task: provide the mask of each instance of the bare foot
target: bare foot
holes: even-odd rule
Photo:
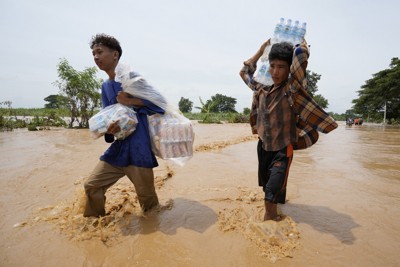
[[[277,204],[276,203],[272,203],[268,201],[265,201],[265,208],[264,221],[271,220],[277,220],[278,216],[277,208]]]

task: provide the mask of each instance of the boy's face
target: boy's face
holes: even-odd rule
[[[277,86],[284,82],[288,78],[290,71],[290,70],[289,66],[287,62],[283,60],[276,59],[271,61],[270,62],[270,66],[269,70],[273,81],[275,86],[276,85]]]
[[[112,70],[114,69],[118,61],[118,52],[112,50],[105,46],[101,44],[97,44],[93,46],[92,53],[96,64],[99,68],[99,69],[108,72],[106,71]]]

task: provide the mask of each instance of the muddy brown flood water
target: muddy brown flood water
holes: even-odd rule
[[[157,189],[162,207],[145,215],[141,213],[132,186],[126,178],[122,179],[107,192],[107,208],[112,214],[101,219],[84,219],[81,214],[84,197],[82,189],[84,179],[88,176],[107,145],[101,140],[91,140],[87,130],[54,129],[41,132],[15,131],[0,134],[0,266],[229,266],[399,266],[400,221],[400,129],[369,125],[347,127],[341,122],[338,129],[327,135],[321,135],[319,142],[310,149],[295,152],[288,183],[288,202],[279,209],[286,218],[280,222],[260,223],[263,213],[263,194],[257,183],[256,139],[251,136],[248,124],[205,125],[194,123],[195,136],[195,155],[183,168],[159,159],[160,166],[155,169]]]

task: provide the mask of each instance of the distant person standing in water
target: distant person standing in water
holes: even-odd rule
[[[266,47],[271,44],[269,39],[260,48],[254,56],[244,62],[240,75],[249,88],[253,90],[253,100],[250,118],[253,133],[258,134],[259,140],[257,148],[258,160],[258,181],[265,194],[265,209],[264,220],[280,220],[277,208],[278,203],[284,204],[286,200],[286,190],[289,170],[293,156],[293,149],[301,149],[309,147],[318,140],[318,130],[325,133],[337,128],[336,122],[314,102],[304,89],[307,83],[306,76],[306,70],[309,54],[308,47],[304,39],[303,44],[294,46],[290,43],[284,42],[272,45],[269,55],[270,66],[269,70],[274,84],[267,86],[259,83],[253,79],[257,61],[262,55]]]
[[[122,177],[126,175],[134,185],[139,201],[143,211],[147,211],[159,205],[159,201],[155,189],[153,168],[159,165],[151,147],[147,116],[152,115],[156,113],[163,114],[164,110],[147,100],[136,98],[122,91],[121,83],[115,81],[115,70],[120,58],[122,54],[122,50],[118,40],[111,36],[103,34],[98,34],[92,38],[90,45],[94,60],[99,69],[107,73],[109,79],[102,84],[102,104],[103,108],[118,103],[131,107],[136,112],[138,123],[135,131],[123,140],[115,140],[114,135],[120,131],[117,121],[110,125],[105,136],[105,141],[112,144],[100,158],[100,160],[90,176],[84,183],[84,187],[87,199],[84,216],[93,216],[97,217],[106,215],[105,206],[106,197],[105,196],[106,190],[114,184]]]

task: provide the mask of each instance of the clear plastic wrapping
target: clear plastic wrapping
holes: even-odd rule
[[[193,155],[193,150],[194,132],[190,120],[183,116],[181,112],[176,108],[168,103],[166,99],[157,89],[152,86],[140,75],[131,69],[129,65],[123,63],[119,63],[116,68],[116,81],[121,83],[124,92],[131,94],[132,96],[147,100],[160,107],[165,111],[165,115],[157,114],[148,117],[149,125],[149,130],[151,141],[152,149],[155,155],[163,159],[170,160],[178,165],[183,166]]]
[[[132,70],[128,64],[119,63],[116,68],[115,73],[116,71],[116,76],[115,81],[120,82],[124,92],[126,92],[136,97],[147,100],[165,110],[168,108],[168,104],[166,98],[155,88],[148,83],[146,79],[145,79],[138,73]]]
[[[149,130],[151,138],[152,149],[156,156],[161,158],[170,160],[182,166],[193,156],[193,149],[194,133],[191,121],[177,111],[170,110],[163,115],[157,114],[149,117]]]
[[[121,130],[121,131],[114,135],[119,141],[124,139],[135,131],[137,126],[138,122],[135,111],[128,107],[118,103],[117,104],[111,105],[105,108],[100,111],[89,120],[89,127],[90,133],[93,139],[96,139],[104,135],[111,123],[118,121],[118,124]]]

